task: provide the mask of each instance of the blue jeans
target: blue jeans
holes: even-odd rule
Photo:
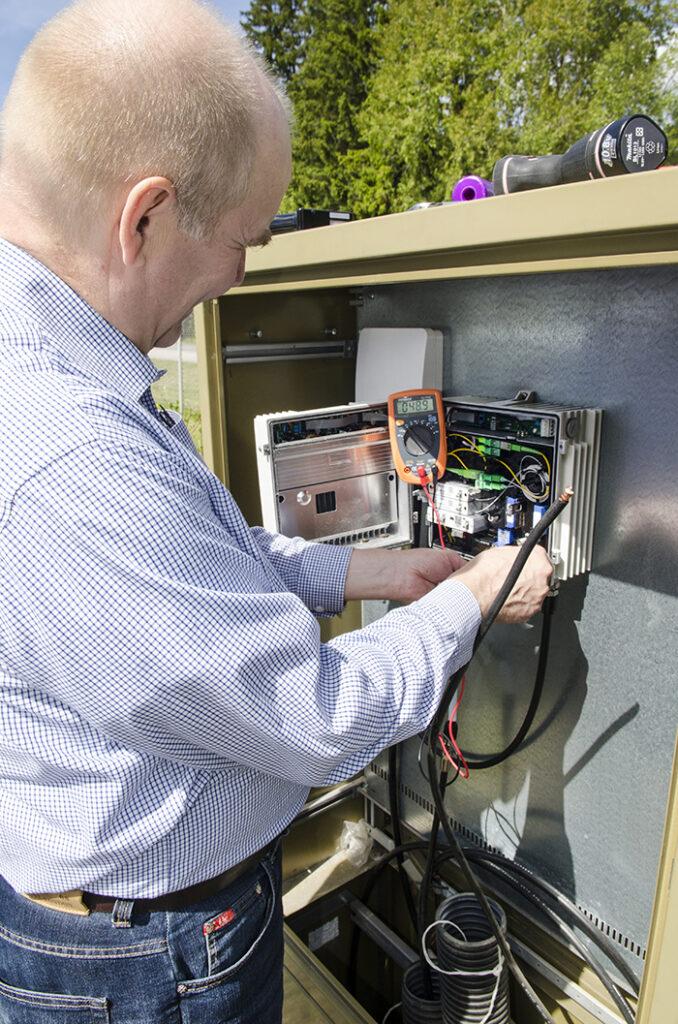
[[[132,913],[132,927],[113,927],[111,914],[98,912],[78,917],[37,905],[17,894],[0,878],[0,1024],[280,1024],[282,1017],[282,955],[281,856],[278,848],[216,896],[178,912]]]

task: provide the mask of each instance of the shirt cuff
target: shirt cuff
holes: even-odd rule
[[[451,654],[448,660],[447,674],[451,674],[458,666],[466,664],[471,659],[476,635],[482,619],[480,608],[474,594],[460,581],[449,578],[416,602],[417,610],[425,614],[429,622],[437,628],[445,642],[453,641]]]
[[[340,546],[328,544],[316,544],[310,543],[304,550],[300,567],[297,594],[314,614],[331,616],[341,612],[345,603],[345,581],[353,549],[348,546]]]

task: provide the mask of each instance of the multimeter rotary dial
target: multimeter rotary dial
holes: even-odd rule
[[[432,430],[428,427],[419,423],[415,423],[405,431],[404,438],[404,446],[408,453],[414,457],[422,458],[428,456],[430,459],[432,450],[434,446],[434,436]]]

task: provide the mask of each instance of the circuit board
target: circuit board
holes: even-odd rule
[[[446,472],[436,486],[435,501],[442,528],[452,546],[471,557],[488,547],[519,543],[542,516],[553,499],[559,425],[558,416],[449,403],[446,408],[447,448]],[[425,518],[433,527],[434,515],[429,507]],[[434,544],[436,534],[432,529],[431,534]]]

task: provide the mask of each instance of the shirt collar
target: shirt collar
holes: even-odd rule
[[[49,347],[58,351],[67,363],[86,377],[117,390],[135,401],[164,374],[134,343],[87,304],[85,300],[46,266],[24,250],[0,237],[0,307],[7,306],[15,313],[29,317],[39,326],[41,337]]]

